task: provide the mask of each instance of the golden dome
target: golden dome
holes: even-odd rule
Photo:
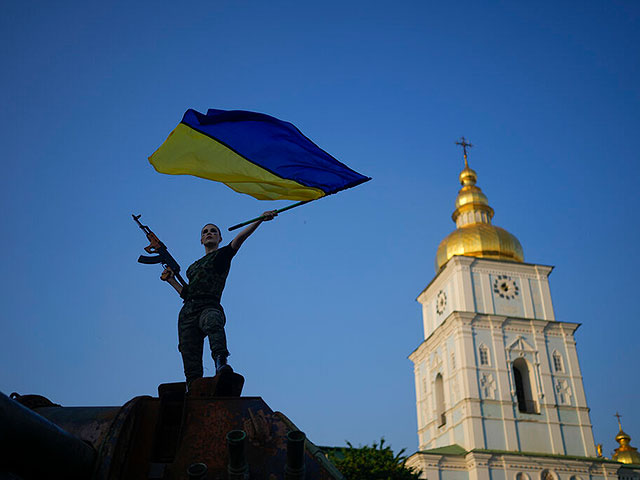
[[[440,270],[451,257],[458,255],[498,259],[519,262],[524,262],[523,249],[518,239],[507,231],[490,223],[494,213],[493,209],[489,206],[487,198],[477,185],[477,173],[468,166],[465,150],[465,166],[459,177],[462,187],[458,193],[452,218],[458,228],[450,233],[439,245],[436,257],[436,271]]]
[[[618,434],[616,435],[615,440],[620,444],[619,448],[615,449],[612,459],[625,464],[640,464],[640,455],[636,448],[632,447],[630,444],[631,437],[622,430],[621,424],[618,417],[618,421],[620,429]]]

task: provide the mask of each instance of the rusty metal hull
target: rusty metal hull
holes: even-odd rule
[[[81,462],[84,466],[82,470],[75,471],[64,477],[82,480],[141,480],[152,479],[173,480],[195,478],[193,472],[199,472],[197,478],[214,480],[231,478],[227,434],[234,430],[242,430],[245,434],[242,448],[250,479],[261,480],[284,480],[287,461],[287,433],[298,430],[282,413],[272,411],[260,397],[240,397],[243,378],[237,375],[224,378],[206,378],[195,381],[190,392],[185,396],[185,383],[165,384],[158,387],[159,397],[136,397],[121,407],[65,407],[48,405],[33,408],[39,418],[55,427],[56,431],[73,438],[92,452],[92,469],[87,469],[88,460]],[[310,442],[306,439],[301,467],[299,453],[296,465],[289,466],[287,478],[295,471],[309,480],[342,480],[342,476]],[[26,457],[31,453],[29,444],[23,442],[18,448]],[[57,476],[35,475],[29,473],[24,478],[57,478]],[[46,457],[45,465],[60,460]],[[21,431],[26,425],[19,422],[14,428]],[[11,441],[0,433],[0,437],[6,444]],[[44,441],[45,445],[56,441],[48,437]],[[74,463],[77,459],[67,459],[61,463]],[[23,433],[10,431],[13,437]],[[220,396],[229,391],[233,396]],[[13,474],[22,472],[9,469]],[[0,419],[0,432],[4,429]]]
[[[225,439],[227,433],[231,430],[244,430],[247,434],[245,449],[246,461],[249,467],[249,478],[274,480],[285,478],[285,467],[287,459],[286,436],[288,432],[287,426],[281,421],[260,397],[243,397],[239,398],[187,398],[184,429],[181,434],[180,445],[174,460],[167,470],[166,479],[175,479],[184,478],[184,473],[192,463],[206,463],[211,474],[208,478],[221,478],[216,476],[225,473],[227,469],[228,455]],[[305,457],[306,479],[328,479],[333,478],[308,452]]]

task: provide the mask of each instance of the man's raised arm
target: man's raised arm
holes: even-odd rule
[[[263,213],[260,219],[254,222],[249,225],[239,233],[237,235],[230,244],[234,251],[238,251],[244,242],[258,227],[263,221],[270,221],[277,216],[277,210],[271,210]]]

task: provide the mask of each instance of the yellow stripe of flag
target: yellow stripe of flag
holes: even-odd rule
[[[292,180],[282,178],[247,160],[214,139],[199,132],[181,123],[171,133],[167,139],[148,159],[158,172],[168,174],[186,174],[224,183],[235,191],[248,194],[260,200],[286,199],[299,201],[316,199],[326,195],[322,190],[305,186]]]

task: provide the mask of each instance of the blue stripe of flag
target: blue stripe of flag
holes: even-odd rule
[[[357,185],[371,179],[354,171],[334,158],[307,138],[292,124],[261,113],[236,110],[229,111],[209,109],[206,115],[190,109],[183,116],[182,123],[218,141],[253,163],[282,178],[293,180],[303,185],[320,189],[328,195]]]

